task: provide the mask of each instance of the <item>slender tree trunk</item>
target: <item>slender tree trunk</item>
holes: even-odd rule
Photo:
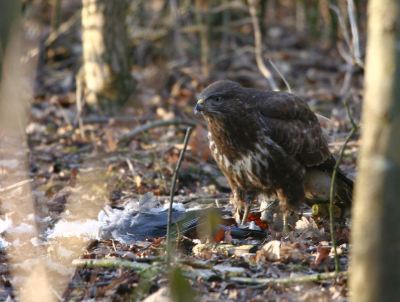
[[[113,105],[121,105],[127,101],[132,93],[134,88],[134,83],[130,73],[131,66],[128,53],[127,36],[125,22],[125,16],[128,3],[124,0],[83,0],[82,18],[83,32],[83,38],[84,78],[87,90],[86,93],[88,105],[96,104],[101,105],[106,104],[108,109],[113,108]],[[112,104],[115,100],[118,104]]]
[[[21,90],[24,85],[21,69],[21,0],[0,0],[0,159],[6,162],[11,160],[18,162],[11,172],[4,173],[3,167],[0,167],[0,187],[12,185],[24,180],[31,178],[28,169],[27,143],[25,131],[26,121],[26,101]],[[17,239],[21,246],[12,244],[9,248],[3,250],[10,264],[11,280],[14,289],[15,299],[19,301],[36,301],[51,302],[56,301],[54,295],[51,291],[44,258],[39,257],[42,253],[41,246],[34,247],[28,239],[39,238],[36,228],[32,233],[32,238],[25,234],[18,237],[15,233],[5,232],[4,236],[10,243]],[[8,213],[14,210],[18,215],[13,216],[13,225],[17,226],[30,215],[35,214],[35,210],[30,191],[30,185],[24,185],[16,191],[1,193],[0,213]],[[22,276],[17,264],[27,263],[32,263],[31,270],[24,272]],[[26,248],[20,248],[30,246],[30,253],[26,253]]]
[[[399,301],[400,291],[400,136],[400,0],[369,0],[368,5],[368,38],[365,83],[365,96],[363,112],[362,135],[362,146],[360,151],[359,174],[356,184],[352,241],[353,245],[352,252],[350,274],[350,289],[353,302],[386,301]]]

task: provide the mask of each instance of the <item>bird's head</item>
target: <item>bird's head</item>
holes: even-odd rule
[[[205,88],[197,97],[198,101],[196,105],[194,110],[195,114],[201,113],[206,116],[215,117],[229,113],[232,109],[232,103],[239,100],[235,99],[237,93],[242,87],[236,83],[231,81],[226,80],[222,80],[214,83]]]

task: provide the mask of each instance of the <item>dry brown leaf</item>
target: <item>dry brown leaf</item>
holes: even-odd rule
[[[271,261],[288,260],[308,260],[306,254],[299,249],[293,244],[288,243],[275,240],[264,245],[257,253],[257,262],[265,260]]]
[[[192,134],[189,142],[190,148],[191,146],[192,154],[196,157],[198,157],[206,161],[210,160],[212,156],[209,147],[207,135],[207,132],[201,124],[198,124],[195,129],[193,134]]]
[[[111,129],[106,129],[107,139],[107,144],[110,152],[113,152],[117,150],[118,146],[115,141],[113,133]]]

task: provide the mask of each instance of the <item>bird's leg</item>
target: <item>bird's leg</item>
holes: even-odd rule
[[[259,195],[260,207],[261,215],[260,219],[268,222],[269,223],[273,223],[273,215],[278,211],[279,205],[279,200],[278,202],[277,197],[274,193],[270,195]]]
[[[252,204],[253,203],[250,203],[245,205],[245,210],[243,216],[242,222],[241,223],[242,225],[246,224],[248,216],[249,215]]]
[[[242,193],[244,204],[245,210],[243,216],[243,218],[241,224],[244,225],[247,223],[247,219],[250,212],[251,207],[256,195],[254,191],[250,191],[248,192]]]
[[[289,233],[288,221],[287,220],[288,213],[285,211],[283,214],[283,233],[287,234],[288,233]]]

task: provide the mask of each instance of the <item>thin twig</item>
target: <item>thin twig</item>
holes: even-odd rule
[[[348,64],[350,63],[346,64],[346,73],[344,78],[342,87],[339,93],[339,95],[341,98],[345,98],[346,95],[350,88],[351,81],[353,73],[353,64]]]
[[[83,87],[83,83],[82,76],[83,75],[79,74],[76,77],[76,106],[77,114],[74,121],[73,127],[69,134],[69,137],[73,137],[72,136],[79,125],[80,131],[80,135],[83,140],[84,138],[83,122],[82,117],[83,107],[86,101],[86,93],[84,94],[82,99]]]
[[[58,299],[58,300],[62,302],[64,301],[63,299],[51,285],[50,284],[50,289]]]
[[[83,104],[85,100],[86,96],[84,96],[82,101],[83,84],[80,76],[78,75],[76,78],[76,87],[77,85],[76,92],[76,99],[77,115],[74,124],[74,128],[78,124],[79,126],[81,139],[83,140],[84,138],[84,132],[82,119],[81,115],[82,115],[83,108]]]
[[[330,219],[331,237],[332,245],[334,250],[335,268],[335,272],[338,273],[340,268],[339,267],[339,258],[338,260],[336,241],[333,221],[334,217],[334,200],[336,185],[337,172],[339,168],[339,165],[343,157],[347,144],[349,140],[352,136],[359,128],[354,122],[352,118],[349,110],[347,101],[345,101],[344,104],[352,126],[352,129],[348,135],[347,135],[343,145],[339,154],[339,156],[333,169],[331,185],[330,190],[330,198],[329,211]]]
[[[130,171],[132,175],[132,177],[135,177],[136,174],[134,168],[130,159],[128,158],[126,158],[126,161],[128,165]]]
[[[198,122],[190,120],[184,119],[173,119],[171,120],[157,120],[139,127],[132,130],[127,133],[120,135],[118,138],[119,141],[126,141],[131,139],[137,135],[154,128],[165,126],[176,125],[174,126],[182,125],[186,125],[191,127],[195,127],[199,123]]]
[[[253,25],[255,40],[255,52],[257,65],[260,71],[267,80],[272,90],[273,90],[277,91],[278,89],[277,85],[271,73],[265,65],[263,61],[262,53],[261,38],[261,32],[259,26],[256,9],[255,2],[255,0],[248,0],[249,8]]]
[[[267,60],[272,66],[280,76],[284,82],[288,89],[289,93],[292,93],[291,89],[289,84],[283,75],[277,67],[273,62],[272,59],[270,59],[266,54],[265,57]]]
[[[343,34],[345,41],[349,48],[352,55],[352,60],[351,65],[357,64],[360,67],[364,69],[364,63],[361,58],[359,42],[359,38],[357,26],[355,19],[355,16],[353,6],[354,5],[353,0],[348,0],[348,15],[350,23],[351,30],[353,38],[353,43],[351,42],[349,34],[342,15],[339,8],[335,5],[329,4],[329,8],[333,10],[337,14],[338,18]]]
[[[278,284],[276,283],[284,284],[288,284],[302,282],[317,282],[321,280],[325,280],[348,275],[347,270],[342,272],[334,272],[318,274],[309,275],[293,277],[285,278],[256,278],[234,277],[230,277],[229,280],[239,283],[251,285],[254,284],[265,284],[263,285],[272,284]]]
[[[357,128],[357,131],[360,127],[360,126],[356,124],[355,123],[350,112],[350,110],[347,102],[344,102],[345,107],[346,111],[347,114],[350,122],[353,128]]]
[[[29,180],[24,180],[12,185],[8,186],[4,188],[0,188],[0,193],[2,193],[7,192],[22,186],[29,183],[33,182],[33,179],[27,179]]]
[[[342,30],[343,36],[350,50],[353,51],[353,48],[348,31],[344,20],[339,8],[337,6],[330,4],[329,3],[329,8],[333,10],[336,14],[338,18],[339,22],[340,25]]]
[[[168,214],[167,229],[167,235],[166,244],[167,248],[166,261],[168,267],[170,266],[171,248],[171,242],[170,244],[171,236],[172,212],[173,198],[174,196],[176,183],[179,171],[187,145],[189,141],[189,138],[193,128],[189,127],[187,130],[185,138],[183,143],[183,147],[180,154],[175,171],[173,178],[171,190],[170,195],[170,202]]]
[[[77,10],[74,14],[69,20],[60,25],[57,31],[51,33],[45,42],[45,47],[49,47],[56,39],[66,32],[73,26],[78,23],[81,19],[82,13],[81,15],[81,10]]]

